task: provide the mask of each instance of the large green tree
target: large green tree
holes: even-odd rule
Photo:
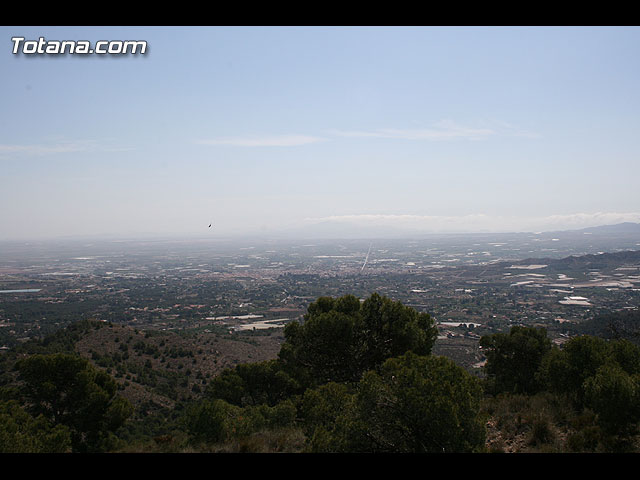
[[[550,391],[567,395],[575,407],[580,408],[585,407],[585,383],[588,378],[593,377],[601,366],[603,366],[610,352],[609,347],[604,339],[585,335],[570,339],[561,348],[555,347],[546,355],[541,364],[538,376],[544,383],[546,387]]]
[[[241,406],[265,404],[272,406],[300,391],[300,386],[289,374],[282,369],[282,365],[275,359],[261,362],[241,364],[232,369],[226,369],[219,375],[213,378],[206,390],[207,397],[214,399],[220,399],[237,406]]]
[[[347,452],[431,453],[480,451],[483,447],[485,438],[485,423],[481,413],[482,388],[479,381],[446,357],[419,356],[409,352],[402,356],[388,359],[378,371],[368,371],[357,385],[355,393],[350,397],[344,388],[327,387],[312,395],[305,394],[305,409],[307,421],[315,421],[318,428],[314,432],[310,443],[312,451]],[[337,412],[328,407],[341,407]]]
[[[332,382],[357,382],[365,371],[379,369],[386,359],[411,351],[419,355],[429,355],[438,333],[433,320],[427,313],[423,313],[375,293],[362,302],[354,295],[346,295],[340,298],[322,297],[310,304],[303,323],[291,322],[285,329],[285,341],[278,356],[290,373],[309,386]]]
[[[285,428],[293,425],[296,415],[296,409],[294,404],[288,400],[281,402],[274,406],[261,405],[240,407],[219,399],[205,399],[199,402],[190,405],[186,410],[184,418],[186,428],[195,443],[203,442],[208,444],[223,443],[236,439],[240,439],[265,430]]]
[[[399,302],[374,293],[361,304],[360,314],[356,319],[356,331],[363,347],[361,353],[361,366],[364,371],[378,368],[389,358],[399,356],[409,351],[422,356],[430,354],[437,337],[437,331],[434,321],[429,314],[420,312]]]
[[[41,414],[36,419],[28,413],[15,401],[0,402],[0,453],[65,453],[71,451],[71,440],[68,428],[62,425],[54,425]]]
[[[354,398],[353,392],[349,386],[341,383],[331,382],[317,388],[306,390],[299,403],[299,413],[302,426],[307,437],[308,450],[314,452],[326,452],[345,451],[343,435],[339,433],[348,430],[348,426],[344,429],[344,424],[350,424],[351,410]]]
[[[615,433],[625,435],[634,431],[640,418],[640,348],[627,340],[606,340],[596,337],[586,335],[572,338],[561,348],[555,348],[543,359],[538,376],[546,383],[548,390],[566,395],[577,409],[588,407],[597,414],[600,426],[608,433]]]
[[[640,415],[640,375],[629,375],[618,365],[612,362],[608,362],[597,370],[594,376],[587,379],[584,384],[586,404],[598,415],[598,422],[608,434],[626,435],[635,433]]]
[[[536,374],[544,358],[551,349],[551,343],[544,328],[513,326],[508,334],[498,333],[481,337],[480,343],[487,360],[485,367],[489,380],[490,389],[499,392],[524,393],[532,394],[540,390],[542,386]]]
[[[24,393],[30,410],[35,416],[42,415],[56,425],[64,425],[69,429],[74,451],[107,451],[113,444],[113,434],[133,412],[129,402],[117,394],[117,384],[107,373],[94,367],[86,360],[76,355],[64,354],[52,354],[50,355],[34,355],[21,360],[16,365],[24,385]]]

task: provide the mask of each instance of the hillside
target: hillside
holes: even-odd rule
[[[0,385],[11,385],[16,377],[12,365],[15,360],[33,353],[75,353],[88,360],[94,365],[110,374],[118,384],[119,393],[132,403],[136,412],[146,415],[174,408],[178,403],[191,400],[203,391],[209,381],[223,370],[244,363],[258,362],[276,357],[283,339],[282,330],[274,329],[259,334],[249,333],[231,335],[224,332],[204,332],[142,331],[122,324],[88,321],[72,325],[41,341],[31,341],[13,351],[5,352],[0,359],[2,363]]]
[[[124,325],[106,324],[100,328],[96,328],[87,332],[76,344],[76,352],[103,368],[115,378],[122,387],[121,394],[135,405],[150,401],[164,407],[172,407],[177,400],[185,399],[202,390],[210,379],[225,369],[239,364],[261,361],[273,358],[277,355],[281,338],[280,334],[231,336],[214,333],[203,333],[183,335],[171,332],[142,332]]]
[[[555,269],[572,269],[576,268],[587,269],[593,269],[616,268],[625,264],[633,264],[640,265],[640,250],[630,250],[617,252],[596,254],[591,254],[576,256],[569,256],[561,259],[547,258],[531,258],[512,262],[517,265],[525,265],[535,263],[544,263]]]

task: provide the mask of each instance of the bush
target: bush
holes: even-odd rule
[[[202,441],[210,443],[215,443],[224,441],[229,437],[230,411],[232,407],[222,400],[215,400],[211,401],[205,400],[188,408],[186,414],[186,426],[189,433],[198,441]]]
[[[419,355],[429,355],[436,339],[437,331],[432,318],[426,314],[374,293],[362,303],[353,294],[338,298],[322,297],[309,305],[304,324],[292,322],[285,327],[285,342],[282,347],[279,356],[287,371],[303,385],[313,387],[331,382],[357,382],[365,371],[378,369],[386,359],[412,351]]]
[[[483,450],[486,435],[484,418],[480,412],[482,390],[479,381],[450,360],[443,357],[419,356],[409,352],[401,357],[388,359],[381,367],[380,372],[368,371],[359,383],[352,401],[347,403],[347,408],[338,415],[333,431],[316,431],[316,446],[321,442],[331,451],[412,453],[470,452]]]
[[[54,424],[67,426],[70,432],[74,451],[108,451],[113,445],[114,438],[113,434],[132,413],[133,409],[128,401],[117,395],[117,384],[107,373],[94,367],[86,360],[74,355],[62,354],[36,355],[20,360],[16,365],[24,385],[24,395],[28,399],[31,411],[35,416],[42,415]]]
[[[500,392],[523,393],[532,394],[540,391],[542,386],[536,375],[544,357],[551,349],[551,342],[547,337],[546,330],[542,328],[532,328],[515,326],[511,328],[509,334],[500,333],[482,337],[479,345],[484,349],[487,360],[485,368],[487,374],[491,380],[491,388],[495,393]]]
[[[0,453],[65,453],[71,451],[71,437],[68,428],[62,425],[53,426],[44,416],[34,418],[15,402],[0,402]]]

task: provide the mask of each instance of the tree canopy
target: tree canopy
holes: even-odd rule
[[[78,356],[69,354],[59,354],[43,355],[37,354],[19,361],[16,365],[24,384],[24,391],[31,413],[36,416],[41,415],[57,425],[63,425],[70,429],[73,451],[100,451],[109,447],[113,432],[118,429],[132,413],[132,408],[128,401],[117,395],[117,384],[107,373],[94,367],[86,360]]]
[[[65,425],[53,425],[51,421],[41,415],[35,418],[28,413],[14,400],[4,402],[0,402],[0,452],[5,453],[65,453],[71,451],[71,440],[69,430]]]
[[[551,342],[547,336],[546,330],[542,328],[537,328],[513,326],[508,334],[499,333],[482,337],[479,344],[484,350],[487,361],[485,369],[493,384],[491,385],[495,391],[517,393],[534,393],[542,387],[535,374],[540,366],[544,357],[551,349]]]
[[[437,453],[448,452],[470,452],[482,450],[485,438],[484,420],[480,412],[482,393],[481,382],[446,357],[420,356],[408,352],[402,356],[388,359],[378,371],[369,370],[355,387],[355,391],[350,397],[346,389],[332,384],[325,385],[317,392],[306,393],[304,403],[308,421],[315,421],[317,426],[310,443],[314,451],[347,452]]]
[[[418,355],[430,355],[438,333],[433,320],[427,313],[423,313],[375,293],[362,302],[353,295],[346,295],[340,298],[322,297],[309,305],[303,324],[292,322],[285,329],[285,341],[278,357],[291,372],[311,383],[320,384],[331,382],[357,382],[365,371],[377,369],[389,358],[411,351]]]

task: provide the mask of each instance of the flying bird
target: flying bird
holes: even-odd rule
[[[209,224],[209,229],[212,225],[213,224]]]

